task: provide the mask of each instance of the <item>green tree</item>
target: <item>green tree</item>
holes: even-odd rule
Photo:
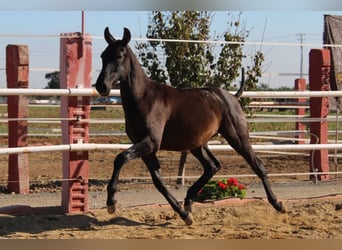
[[[145,43],[140,43],[136,44],[142,64],[146,69],[151,78],[159,82],[170,82],[171,85],[178,87],[201,87],[205,85],[210,85],[222,87],[228,89],[232,89],[231,83],[239,77],[243,59],[245,56],[243,53],[243,43],[250,33],[243,28],[240,21],[241,13],[236,20],[232,20],[228,22],[227,29],[224,33],[215,37],[215,39],[222,39],[228,43],[220,44],[219,52],[213,44],[202,42],[172,42],[162,41],[158,39],[200,40],[206,41],[210,39],[210,27],[213,17],[213,13],[205,11],[204,12],[192,11],[183,11],[167,12],[153,11],[151,17],[146,34],[147,38],[154,39]],[[251,90],[256,88],[256,84],[261,74],[261,66],[264,59],[262,51],[257,51],[251,61],[251,66],[247,66],[246,75],[246,90]]]
[[[59,89],[60,87],[60,73],[59,71],[55,71],[50,73],[45,74],[45,79],[49,80],[46,87],[44,88],[49,89]]]
[[[165,82],[169,81],[173,86],[182,87],[202,87],[207,81],[210,74],[207,67],[212,61],[211,53],[208,53],[210,45],[204,43],[178,42],[148,41],[150,42],[137,44],[137,48],[144,67],[146,68],[152,79],[161,82]],[[152,18],[148,26],[147,34],[147,38],[158,39],[200,40],[209,40],[209,23],[211,19],[209,12],[195,12],[185,11],[167,12],[153,11]]]

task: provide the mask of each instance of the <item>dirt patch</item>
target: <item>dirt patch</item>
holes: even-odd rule
[[[301,238],[320,239],[327,238],[342,239],[342,222],[341,199],[327,200],[318,200],[314,199],[306,202],[290,202],[287,206],[287,214],[279,214],[266,201],[255,201],[240,205],[218,205],[208,204],[197,206],[194,215],[194,224],[188,228],[169,206],[157,207],[145,206],[133,207],[123,207],[114,215],[108,215],[105,209],[96,209],[87,214],[63,214],[58,207],[46,207],[38,212],[21,215],[12,215],[0,214],[0,238],[85,238],[90,239],[94,238],[123,239],[131,238],[166,239],[236,239]],[[30,192],[60,192],[62,173],[62,153],[37,153],[29,155],[30,173]],[[102,150],[89,153],[89,163],[90,191],[104,191],[112,170],[113,159],[119,151]],[[309,171],[309,156],[275,155],[259,154],[264,162],[268,173],[297,173]],[[118,186],[121,190],[138,188],[142,190],[147,183],[137,181],[132,177],[139,177],[150,176],[141,160],[133,160],[124,167],[120,176],[122,180]],[[253,173],[243,159],[233,152],[213,152],[222,163],[223,167],[218,174],[224,175],[249,174]],[[163,176],[175,176],[178,172],[179,153],[171,152],[159,152]],[[0,155],[0,190],[6,194],[7,178],[7,156]],[[272,183],[297,183],[308,180],[309,176],[282,176],[269,178]],[[190,155],[186,163],[186,175],[198,175],[202,173],[202,169],[199,163]],[[36,138],[30,140],[30,145],[53,144],[61,144],[60,139]],[[260,184],[260,179],[253,177],[238,179],[244,185]],[[104,143],[115,143],[104,137],[91,142]],[[175,179],[166,179],[167,185],[175,185]],[[0,145],[6,145],[6,138],[1,138]],[[189,179],[187,185],[195,180]],[[332,180],[336,177],[331,175]]]
[[[117,212],[115,216],[107,214],[106,209],[96,209],[87,214],[65,215],[57,212],[55,208],[46,208],[45,213],[20,216],[0,215],[0,238],[7,238],[31,239],[35,238],[42,239],[46,238],[61,239],[75,238],[86,239],[294,239],[326,239],[330,238],[337,239],[342,239],[342,212],[335,200],[330,201],[304,202],[293,202],[288,204],[288,212],[284,214],[279,213],[263,201],[252,201],[244,205],[209,204],[197,205],[194,214],[194,224],[190,226],[185,226],[183,221],[168,206],[158,207],[154,206],[122,208]]]

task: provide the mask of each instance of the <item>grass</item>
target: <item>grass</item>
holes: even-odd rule
[[[261,122],[259,123],[249,123],[250,132],[251,131],[282,131],[295,130],[295,122]],[[294,115],[296,114],[294,110],[289,110],[285,111],[275,111],[269,112],[265,111],[261,112],[257,112],[257,114],[262,114],[283,115]],[[337,123],[333,121],[329,121],[331,122],[328,122],[328,130],[333,131],[335,131],[337,127]],[[335,117],[337,113],[333,112],[329,112],[329,116]],[[342,130],[342,122],[339,122],[338,126],[338,130]],[[305,114],[306,117],[310,117],[310,110],[307,110]],[[330,135],[328,139],[330,140],[334,140],[335,139],[335,135]],[[340,134],[338,139],[342,141],[342,134]],[[307,127],[308,125],[308,130],[310,130],[310,125],[308,122]],[[306,138],[309,138],[309,135],[306,135]]]
[[[285,122],[287,123],[281,122],[257,122],[255,123],[249,123],[250,132],[251,131],[269,131],[288,130],[294,130],[295,128],[295,123],[293,122]],[[292,115],[296,114],[292,111],[277,111],[267,112],[263,111],[265,112],[257,112],[257,114],[263,114],[282,115]]]
[[[29,107],[29,118],[41,118],[42,120],[45,118],[57,118],[57,119],[61,117],[61,111],[60,106],[43,106],[33,105]],[[90,114],[90,118],[93,119],[101,118],[102,119],[108,119],[123,118],[123,110],[119,107],[110,106],[103,110],[99,109],[91,110]],[[33,122],[28,124],[29,133],[51,134],[56,132],[51,132],[51,129],[56,129],[56,131],[61,128],[60,122],[57,121],[53,123],[45,123]],[[90,132],[124,132],[125,128],[124,124],[98,123],[96,124],[90,124]],[[0,133],[7,133],[8,131],[7,123],[0,123]],[[5,117],[7,113],[7,106],[0,106],[0,117]]]

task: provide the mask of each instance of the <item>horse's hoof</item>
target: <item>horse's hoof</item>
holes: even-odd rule
[[[189,211],[188,215],[184,220],[184,221],[187,226],[190,226],[193,222],[193,217],[191,213]]]
[[[112,206],[107,206],[107,211],[110,215],[111,214],[115,213],[116,209],[114,205],[110,205]]]
[[[281,209],[279,211],[282,213],[286,213],[286,209],[283,203],[281,201],[280,204]]]
[[[116,202],[115,200],[113,205],[107,205],[107,211],[110,215],[111,214],[115,213],[116,209],[117,201]]]
[[[278,202],[277,207],[276,205],[276,210],[281,213],[286,213],[286,211],[285,207],[282,202]]]

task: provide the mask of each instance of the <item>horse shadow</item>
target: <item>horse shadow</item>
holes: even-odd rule
[[[135,221],[122,216],[114,217],[107,220],[100,220],[96,218],[92,212],[81,214],[67,214],[63,212],[61,207],[56,206],[50,207],[40,207],[16,206],[15,208],[11,207],[0,207],[0,238],[6,238],[17,233],[25,233],[33,235],[50,231],[61,230],[75,231],[80,230],[88,231],[91,230],[96,230],[95,227],[104,227],[110,225],[116,225],[126,227],[146,226],[149,227],[164,227],[170,224],[169,222],[158,224],[146,222]]]

